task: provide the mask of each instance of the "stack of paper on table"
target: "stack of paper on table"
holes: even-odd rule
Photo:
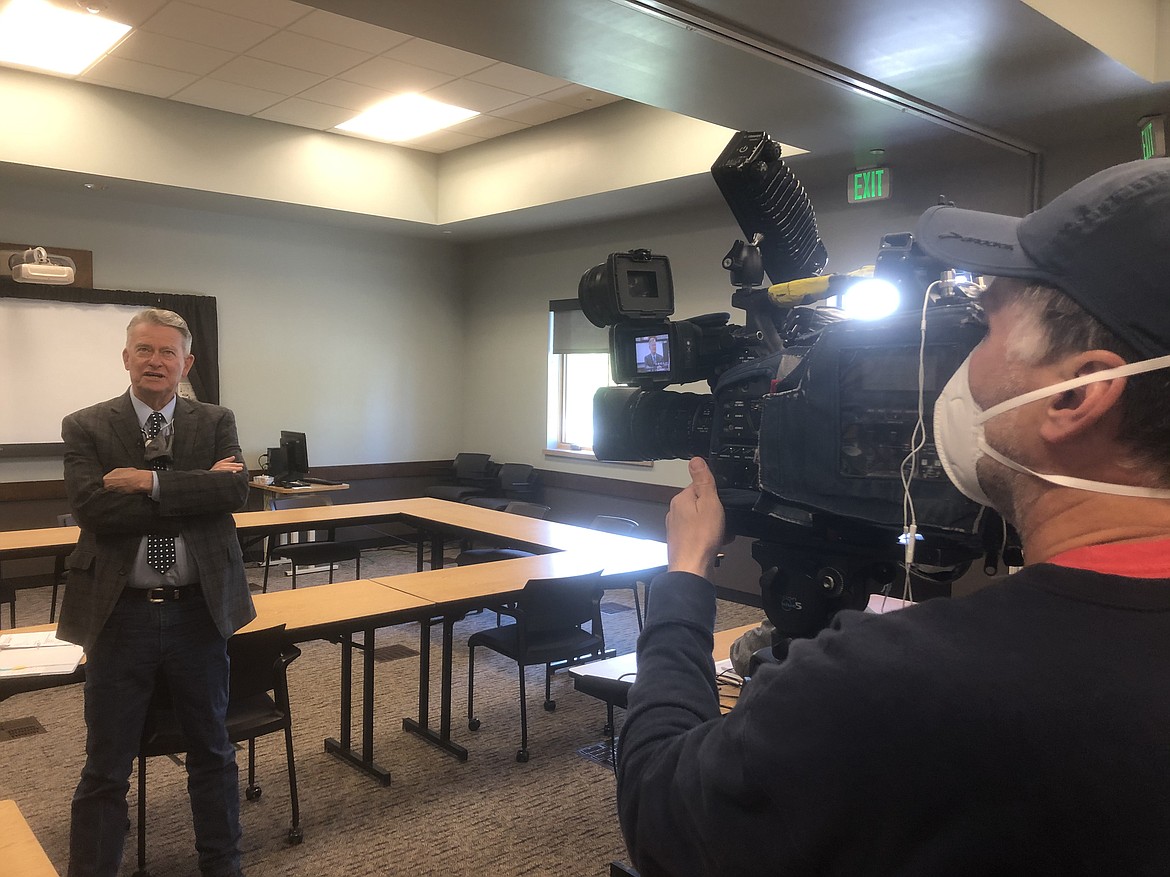
[[[72,673],[78,666],[83,655],[82,647],[56,638],[51,630],[26,633],[0,635],[0,677],[65,674]]]

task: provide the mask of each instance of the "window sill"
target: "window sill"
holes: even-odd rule
[[[566,448],[546,448],[543,452],[545,457],[581,460],[595,462],[604,462],[608,465],[621,465],[648,468],[653,467],[653,462],[635,461],[598,461],[591,450],[573,450]]]

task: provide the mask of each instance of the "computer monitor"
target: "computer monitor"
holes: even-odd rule
[[[281,485],[288,480],[288,474],[287,455],[285,449],[281,447],[269,447],[266,454],[267,460],[265,471],[273,480],[276,484]]]
[[[285,481],[299,481],[307,476],[309,469],[306,438],[304,433],[285,430],[281,430],[280,437],[280,447],[285,451]]]

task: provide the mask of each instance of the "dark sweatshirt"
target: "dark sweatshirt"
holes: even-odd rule
[[[682,572],[658,576],[638,649],[638,670],[621,739],[618,785],[619,813],[628,848],[642,876],[727,874],[942,875],[971,874],[1170,874],[1170,580],[1125,578],[1040,564],[963,599],[936,600],[882,616],[846,612],[816,638],[795,643],[783,665],[761,667],[728,717],[719,718],[711,657],[715,599],[710,582]]]

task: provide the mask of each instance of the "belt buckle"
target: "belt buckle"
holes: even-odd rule
[[[157,588],[152,588],[147,590],[146,600],[150,603],[164,603],[167,599],[165,595],[166,593],[164,588],[159,587]]]

